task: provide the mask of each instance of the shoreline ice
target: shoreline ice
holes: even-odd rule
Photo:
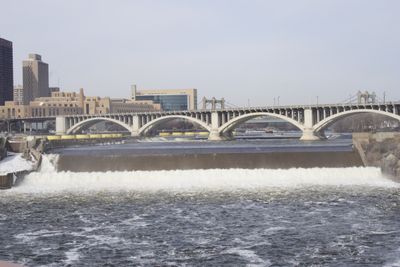
[[[17,154],[12,153],[14,154],[9,154],[7,157],[0,161],[0,175],[5,175],[8,173],[12,173],[24,171],[29,171],[33,170],[34,166],[34,162],[27,160],[23,158],[21,153],[15,153]]]

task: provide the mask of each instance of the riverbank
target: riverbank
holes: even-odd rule
[[[37,156],[31,155],[29,159],[25,157],[22,153],[9,153],[9,155],[3,159],[0,163],[0,189],[8,189],[17,183],[17,180],[32,171],[38,170],[36,169],[39,167],[41,155]]]
[[[1,137],[2,141],[0,167],[0,189],[8,189],[15,185],[27,174],[38,169],[41,163],[42,155],[43,150],[40,149],[41,142],[40,139],[30,138],[23,136],[12,137],[6,136],[8,137]]]
[[[396,132],[389,132],[387,133],[384,132],[380,133],[353,133],[353,142],[355,146],[359,152],[365,166],[369,166],[380,167],[383,173],[389,176],[397,181],[400,181],[400,133]]]

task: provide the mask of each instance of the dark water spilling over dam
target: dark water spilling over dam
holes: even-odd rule
[[[0,241],[0,259],[18,262],[27,266],[130,266],[135,265],[246,266],[400,266],[400,185],[385,178],[379,168],[362,167],[348,140],[332,142],[308,144],[294,141],[215,143],[164,143],[126,144],[112,146],[72,148],[57,150],[44,157],[40,172],[28,174],[19,186],[0,192]],[[135,153],[148,156],[155,167],[157,157],[175,157],[184,155],[192,160],[195,155],[229,154],[229,161],[214,158],[218,163],[226,164],[224,168],[157,170],[133,169],[139,166],[137,162],[132,165]],[[302,159],[279,156],[274,166],[253,168],[256,164],[271,164],[272,156],[265,162],[253,155],[290,155],[289,150],[302,156],[314,153],[319,156],[304,161],[317,160],[314,167],[301,166]],[[114,171],[101,171],[104,166],[96,167],[92,159],[84,161],[85,157],[106,158],[110,155],[128,159]],[[233,160],[244,154],[248,160],[247,166],[232,168]],[[67,166],[67,160],[75,156],[80,159]],[[323,166],[330,159],[336,166]],[[205,159],[201,164],[214,164]],[[79,161],[90,163],[86,168]],[[98,160],[98,165],[107,164]]]

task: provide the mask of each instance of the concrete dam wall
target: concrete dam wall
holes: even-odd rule
[[[60,154],[57,163],[57,171],[70,171],[77,172],[100,171],[121,171],[144,170],[167,170],[208,169],[228,169],[232,168],[251,169],[264,168],[273,169],[329,167],[334,168],[363,166],[362,159],[357,151],[334,151],[332,152],[282,152],[260,153],[227,153],[181,154],[132,155],[72,155],[64,155]]]

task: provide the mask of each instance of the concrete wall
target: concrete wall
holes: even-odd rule
[[[91,155],[91,156],[75,154],[71,155],[60,154],[57,165],[57,170],[62,171],[73,171],[78,172],[95,171],[154,170],[215,169],[243,168],[246,169],[265,168],[274,169],[328,167],[349,167],[362,166],[362,162],[357,152],[352,151],[346,152],[288,152],[266,153],[220,153],[198,154],[186,154],[144,155],[140,154],[122,155]]]

